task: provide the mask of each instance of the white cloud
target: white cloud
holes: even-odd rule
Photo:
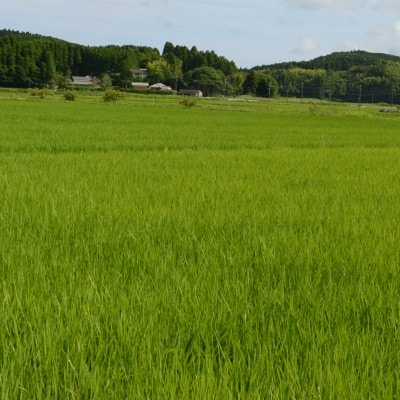
[[[332,9],[347,11],[345,10],[371,11],[384,11],[393,12],[400,9],[400,2],[397,0],[287,0],[288,5],[296,7],[311,10],[320,9]]]
[[[288,0],[289,4],[300,7],[301,8],[311,9],[326,8],[333,8],[339,2],[332,0]]]
[[[399,38],[400,34],[400,21],[398,21],[393,24],[393,29],[394,33],[397,37],[397,39]]]
[[[370,32],[370,46],[373,51],[388,52],[396,54],[400,54],[400,21],[397,21],[391,24],[378,26]]]
[[[306,38],[302,40],[298,43],[298,44],[294,50],[295,53],[306,54],[312,53],[318,50],[318,46],[316,42],[311,38]]]
[[[400,55],[400,20],[390,24],[376,26],[364,35],[361,40],[356,41],[350,40],[344,41],[335,46],[335,51],[340,51],[363,50],[371,52],[392,54],[396,55]]]

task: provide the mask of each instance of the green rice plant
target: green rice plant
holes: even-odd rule
[[[39,89],[40,88],[30,89],[30,93],[32,97],[37,97],[41,99],[43,99],[50,94],[51,94],[49,90],[45,88]]]
[[[94,399],[159,398],[228,399],[395,398],[399,396],[397,347],[399,326],[399,210],[397,206],[400,147],[397,118],[384,114],[308,114],[308,107],[270,110],[252,105],[229,109],[223,104],[202,105],[182,112],[176,101],[161,99],[154,103],[129,96],[117,107],[108,107],[100,98],[79,98],[76,102],[3,100],[0,109],[0,269],[1,273],[0,352],[0,398],[39,399]]]

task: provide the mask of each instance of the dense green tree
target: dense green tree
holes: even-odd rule
[[[243,71],[239,71],[234,73],[228,78],[228,85],[229,89],[227,94],[230,95],[240,95],[243,89],[243,85],[246,79],[247,75],[247,73]]]
[[[275,97],[278,92],[279,85],[275,78],[267,71],[259,70],[252,70],[248,75],[244,81],[243,86],[243,91],[244,93],[256,95],[260,97]]]
[[[155,83],[160,82],[166,84],[174,80],[175,78],[171,71],[170,67],[168,63],[164,58],[161,57],[157,60],[152,61],[147,64],[148,73],[149,71],[148,79],[151,83]]]
[[[107,89],[108,89],[112,87],[112,80],[109,74],[105,73],[101,75],[101,84],[102,88]]]
[[[165,57],[169,55],[174,55],[175,46],[170,42],[166,42],[163,49],[162,56]]]
[[[383,75],[387,80],[388,86],[395,90],[400,90],[400,62],[389,61],[385,66],[384,73],[383,71]]]
[[[185,73],[189,71],[190,69],[190,63],[191,53],[189,49],[185,46],[176,46],[174,49],[174,55],[179,59],[182,61],[182,72]]]
[[[39,66],[40,68],[40,76],[41,82],[48,84],[52,81],[55,76],[56,72],[56,66],[54,58],[54,54],[49,50],[45,50],[41,58]]]
[[[117,85],[124,88],[128,88],[131,84],[133,75],[132,74],[131,67],[132,69],[132,64],[127,60],[121,60],[119,70],[120,71],[119,75],[119,79]]]
[[[55,74],[51,82],[51,86],[62,89],[65,89],[70,81],[66,76],[56,73],[58,74]]]
[[[190,57],[188,65],[189,70],[193,70],[200,67],[207,66],[207,63],[205,57],[202,52],[198,51],[196,47],[197,46],[193,46],[190,51]]]
[[[225,77],[223,73],[215,68],[206,66],[202,66],[188,72],[185,77],[186,81],[189,85],[191,87],[199,89],[207,96],[211,96],[216,94],[220,94],[224,92],[225,84]]]
[[[172,87],[176,88],[178,80],[183,80],[183,72],[182,68],[183,66],[183,62],[180,58],[175,55],[175,49],[173,43],[167,42],[164,47],[162,59],[166,61],[166,66],[170,73],[165,78],[165,82]]]

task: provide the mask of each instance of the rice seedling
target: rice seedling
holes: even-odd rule
[[[197,107],[181,108],[177,100],[163,99],[153,105],[129,96],[116,105],[103,104],[101,98],[88,101],[79,97],[73,102],[51,99],[45,101],[6,99],[0,105],[0,264],[1,278],[0,347],[0,391],[2,399],[169,399],[228,399],[395,398],[399,396],[399,357],[396,350],[399,338],[399,208],[400,184],[398,118],[368,113],[309,114],[306,107],[234,107],[200,102]]]

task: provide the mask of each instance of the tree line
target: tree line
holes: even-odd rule
[[[200,51],[194,46],[190,49],[185,46],[175,46],[167,41],[161,54],[158,49],[144,46],[125,45],[121,46],[112,45],[106,46],[85,46],[50,37],[28,33],[4,30],[0,32],[0,86],[7,87],[18,87],[23,88],[53,86],[64,87],[68,85],[73,75],[88,75],[107,78],[114,87],[128,88],[133,80],[132,68],[147,68],[149,76],[145,80],[151,83],[161,82],[172,87],[190,87],[195,86],[211,95],[220,94],[226,92],[232,93],[240,90],[240,82],[236,76],[240,74],[234,62],[218,55],[213,51]]]
[[[308,61],[284,63],[252,68],[252,74],[269,75],[274,81],[274,86],[279,96],[289,96],[319,98],[340,101],[363,102],[380,102],[391,103],[400,101],[400,57],[392,55],[362,51],[352,51],[348,52],[337,52]]]
[[[200,51],[194,46],[190,48],[166,42],[161,53],[157,48],[130,45],[86,46],[50,37],[28,33],[5,30],[0,30],[0,86],[25,88],[36,87],[67,87],[72,75],[91,75],[101,78],[110,85],[121,88],[130,88],[133,77],[132,68],[147,68],[148,76],[145,80],[151,84],[161,82],[175,89],[190,88],[200,89],[207,96],[248,94],[263,97],[291,97],[318,98],[339,101],[399,103],[400,99],[400,57],[385,54],[369,53],[364,51],[338,52],[309,61],[280,63],[271,65],[256,66],[249,69],[240,69],[231,61],[213,51]]]

